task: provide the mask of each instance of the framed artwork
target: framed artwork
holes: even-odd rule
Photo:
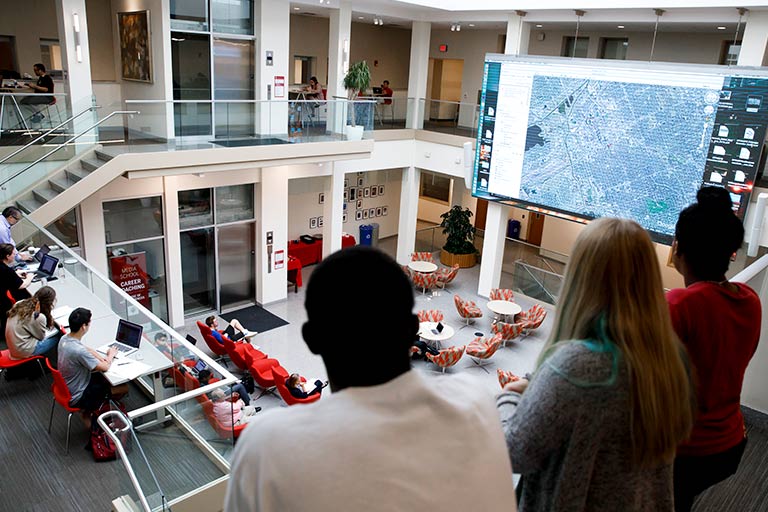
[[[357,175],[359,176],[363,176],[365,174],[361,171],[356,173],[358,174]]]
[[[370,208],[368,211],[370,219],[371,218],[375,218],[376,209],[375,208]]]
[[[381,217],[383,214],[383,208],[381,207],[377,207],[376,210],[376,217]]]
[[[120,48],[121,74],[123,79],[148,83],[152,82],[149,10],[129,12],[117,12],[117,20]]]
[[[363,208],[363,203],[362,199],[359,199],[357,202],[356,209],[360,210],[361,209]]]
[[[318,225],[318,219],[317,217],[313,217],[309,219],[309,228],[312,229],[317,229]]]
[[[370,191],[370,196],[372,197],[376,197],[378,192],[378,187],[374,185],[370,187],[371,193]]]
[[[378,195],[383,197],[385,189],[383,184],[378,186]]]
[[[347,202],[349,199],[349,191],[345,189],[343,193],[343,198],[344,202]]]
[[[323,216],[319,216],[321,217],[318,217],[318,228],[323,227],[324,223],[323,218]]]
[[[363,190],[363,196],[364,198],[368,198],[370,197],[371,187],[365,187]]]
[[[319,204],[324,204],[325,200],[325,194],[322,192],[320,192],[318,198]]]
[[[363,210],[362,209],[362,213],[363,219],[368,219],[369,217],[369,213],[367,209]]]
[[[361,210],[357,210],[355,214],[355,220],[358,221],[362,220],[363,218],[363,211]]]
[[[364,180],[362,176],[359,176],[357,180],[357,186],[359,187],[363,187],[364,183]],[[357,173],[360,175],[361,175],[361,173]]]
[[[388,206],[383,206],[382,209],[382,216],[387,216],[388,212]]]
[[[357,198],[357,189],[355,188],[350,188],[349,191],[349,201],[355,201]]]
[[[342,218],[343,223],[347,223],[348,219],[347,213],[345,212],[344,211]]]
[[[344,182],[344,188],[348,188],[349,186],[349,179],[347,178],[345,178],[343,184]]]
[[[347,203],[345,203],[347,202],[343,203],[343,210],[346,210],[347,208]]]

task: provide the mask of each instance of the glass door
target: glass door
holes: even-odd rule
[[[180,238],[182,265],[184,311],[186,316],[217,309],[215,290],[216,290],[215,259],[216,254],[213,227],[180,232]]]
[[[218,248],[219,303],[222,312],[253,304],[255,300],[255,224],[251,222],[222,226],[217,228]]]

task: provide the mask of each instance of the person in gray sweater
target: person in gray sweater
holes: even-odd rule
[[[693,417],[692,390],[681,344],[673,332],[663,294],[660,273],[653,245],[647,233],[634,221],[604,218],[591,223],[579,236],[567,268],[554,325],[529,386],[526,378],[506,385],[497,402],[513,470],[523,476],[519,490],[520,511],[673,511],[672,464],[677,444],[689,435]]]

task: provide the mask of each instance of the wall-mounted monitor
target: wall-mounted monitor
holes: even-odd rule
[[[694,201],[697,190],[706,183],[728,188],[737,214],[743,218],[749,202],[768,122],[768,73],[764,69],[623,61],[486,55],[472,190],[473,196],[537,207],[586,219],[612,215],[636,220],[662,242],[671,240],[679,212]]]

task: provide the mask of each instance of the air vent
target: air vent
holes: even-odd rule
[[[303,12],[299,14],[303,16],[316,16],[316,13],[308,12]]]

